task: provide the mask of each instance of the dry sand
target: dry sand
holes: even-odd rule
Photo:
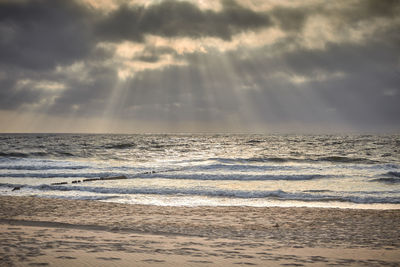
[[[400,210],[366,210],[344,209],[302,208],[207,207],[169,207],[117,204],[93,201],[64,200],[27,197],[4,197],[0,198],[0,266],[204,266],[247,266],[251,265],[272,266],[400,266]]]

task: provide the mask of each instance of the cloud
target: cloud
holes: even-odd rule
[[[399,125],[400,79],[399,37],[400,19],[395,15],[399,10],[398,1],[338,1],[327,3],[323,1],[298,1],[295,8],[280,1],[266,4],[264,9],[257,9],[243,1],[222,1],[218,8],[209,9],[207,5],[199,6],[193,1],[159,1],[148,4],[114,4],[111,10],[94,9],[79,1],[46,0],[26,1],[0,1],[0,110],[8,110],[0,114],[25,113],[43,114],[71,120],[75,118],[129,122],[134,121],[137,125],[153,125],[157,129],[181,123],[190,129],[214,128],[231,130],[272,129],[291,129],[303,126],[308,128],[317,127],[372,129]]]
[[[310,10],[307,8],[302,8],[296,7],[298,8],[284,7],[278,7],[274,9],[273,9],[271,13],[279,26],[285,31],[298,31],[302,29],[307,18],[310,14],[310,13],[315,12],[314,10]]]
[[[148,45],[137,55],[132,58],[135,60],[146,62],[153,63],[160,61],[163,56],[166,55],[172,55],[176,56],[176,52],[172,47],[166,46],[160,46],[156,47],[154,46]]]
[[[333,2],[319,1],[304,1],[304,5],[293,7],[283,5],[272,8],[269,12],[274,23],[280,27],[291,39],[288,44],[316,49],[324,49],[326,44],[333,43],[341,44],[344,43],[359,43],[369,41],[373,38],[375,33],[389,29],[398,30],[399,26],[399,20],[397,15],[400,11],[400,1],[391,1],[368,0],[364,1],[356,0],[351,1],[337,1]]]
[[[233,35],[248,30],[255,30],[272,25],[271,21],[266,13],[253,11],[238,4],[234,1],[230,1],[224,0],[221,11],[207,10],[203,10],[191,3],[182,1],[163,1],[146,7],[140,6],[132,6],[124,5],[112,12],[105,18],[100,21],[96,28],[98,36],[103,39],[116,42],[126,40],[142,42],[145,34],[150,34],[168,37],[181,37],[186,36],[196,38],[207,36],[217,37],[226,40],[230,40]]]
[[[399,1],[393,0],[379,1],[381,0],[366,0],[364,1],[356,1],[354,5],[352,5],[347,8],[347,12],[343,13],[343,18],[346,18],[347,21],[364,20],[371,20],[375,18],[392,18],[397,16],[400,10],[400,5]]]
[[[270,14],[274,21],[283,29],[287,31],[301,31],[308,19],[314,16],[321,16],[328,19],[334,26],[354,26],[363,21],[372,21],[376,19],[393,19],[400,11],[400,2],[395,0],[382,1],[378,0],[343,0],[341,1],[330,2],[322,1],[303,1],[301,6],[278,5],[270,10]]]
[[[84,58],[90,52],[93,47],[93,41],[91,31],[91,13],[81,5],[74,1],[52,0],[42,0],[38,1],[0,1],[0,66],[15,67],[27,69],[50,69],[59,64],[68,64],[72,63],[76,60]]]
[[[78,73],[65,73],[65,75],[62,79],[68,86],[67,90],[65,90],[58,94],[53,103],[49,108],[49,113],[60,114],[78,113],[82,116],[101,116],[107,104],[107,102],[118,80],[118,76],[116,70],[113,68],[102,66],[97,66],[83,65],[78,68]],[[81,75],[85,75],[87,79],[79,79]]]

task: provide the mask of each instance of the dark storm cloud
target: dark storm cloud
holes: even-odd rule
[[[325,49],[313,49],[305,47],[279,54],[274,57],[264,56],[277,49],[276,47],[265,47],[253,52],[253,56],[246,59],[239,59],[232,53],[231,58],[237,72],[252,73],[255,83],[261,85],[262,91],[252,91],[253,103],[264,101],[269,104],[255,104],[262,114],[269,116],[277,110],[282,109],[275,114],[290,114],[290,118],[300,121],[309,120],[316,120],[316,122],[334,122],[332,111],[341,119],[354,126],[376,125],[400,125],[400,105],[400,75],[399,54],[400,48],[399,35],[395,33],[399,26],[394,24],[387,29],[377,32],[368,40],[358,43],[327,43]],[[289,80],[297,76],[305,80],[297,83]],[[255,66],[263,75],[255,75]],[[271,111],[268,107],[275,107]]]
[[[113,98],[115,108],[110,114],[116,118],[171,122],[176,121],[223,122],[233,117],[244,125],[252,121],[260,125],[285,123],[336,124],[345,124],[365,129],[375,129],[383,125],[400,125],[400,78],[399,59],[400,43],[398,15],[400,1],[365,0],[348,4],[345,0],[337,5],[309,4],[296,8],[280,6],[265,12],[250,9],[233,1],[223,1],[220,10],[201,9],[194,4],[182,1],[163,1],[147,6],[121,6],[107,14],[91,10],[76,1],[46,0],[30,1],[0,1],[0,110],[18,110],[26,106],[38,104],[44,99],[51,99],[43,112],[49,114],[102,117]],[[149,34],[174,39],[180,37],[197,38],[210,36],[224,40],[223,45],[236,38],[235,34],[247,31],[257,31],[268,27],[282,30],[285,36],[275,43],[253,48],[242,44],[235,48],[206,48],[201,50],[180,51],[166,42],[161,46],[147,42],[145,36]],[[114,54],[113,45],[97,46],[100,42],[111,42],[116,45],[125,40],[142,43],[136,45],[146,48],[133,54],[129,63],[136,66],[152,66],[148,69],[142,68],[123,80],[117,77],[124,63]],[[337,37],[325,40],[323,34],[314,42],[323,41],[323,45],[318,47],[306,42],[304,31],[309,20],[316,17],[323,18]],[[361,41],[353,40],[341,32],[347,29],[360,30]],[[64,89],[52,91],[40,86],[43,82],[59,83]],[[362,32],[364,26],[372,29],[367,35]],[[76,69],[70,68],[73,63],[82,64]],[[260,35],[260,40],[269,36]]]
[[[398,60],[394,55],[398,52],[399,46],[393,43],[379,42],[370,42],[367,44],[328,44],[325,50],[301,49],[282,55],[280,59],[286,63],[286,68],[292,72],[297,74],[309,76],[318,71],[331,72],[342,72],[350,75],[356,73],[361,73],[366,70],[385,71],[394,73],[398,65]]]
[[[394,17],[399,15],[400,9],[400,2],[397,0],[383,0],[385,1],[377,0],[366,0],[364,1],[360,1],[359,3],[349,7],[348,12],[344,13],[344,17],[355,20],[362,19],[372,19],[376,17]]]
[[[136,6],[132,7],[126,6],[122,6],[111,14],[97,25],[97,34],[104,39],[116,41],[125,40],[138,41],[142,41],[144,34],[151,34],[168,37],[176,37],[180,36],[197,37],[212,36],[228,40],[236,33],[248,30],[254,30],[264,27],[271,26],[271,22],[267,14],[253,11],[238,4],[234,1],[224,0],[221,11],[203,10],[191,3],[180,1],[166,1],[146,7]]]
[[[138,76],[128,81],[127,87],[130,89],[125,96],[119,103],[124,106],[125,114],[120,114],[126,118],[134,118],[143,120],[156,121],[161,118],[170,121],[188,121],[192,120],[201,121],[224,120],[228,114],[235,114],[239,111],[238,106],[239,106],[238,99],[232,94],[232,90],[235,85],[233,80],[231,84],[231,74],[224,71],[215,55],[206,55],[211,65],[204,65],[201,63],[184,66],[173,66],[159,70],[149,70],[141,72]],[[202,72],[203,68],[208,68],[213,76],[205,75]]]
[[[50,69],[60,64],[69,64],[75,61],[83,58],[89,53],[93,46],[92,36],[90,29],[91,14],[83,6],[79,5],[74,1],[52,0],[41,0],[37,1],[0,1],[0,66],[34,69]]]
[[[94,115],[98,115],[103,112],[112,91],[118,80],[117,74],[115,69],[108,67],[96,66],[92,66],[86,75],[91,78],[88,80],[81,80],[79,78],[71,78],[67,76],[61,78],[68,86],[67,90],[63,91],[55,100],[50,110],[51,113],[60,114],[67,114],[73,112],[77,112],[83,116]]]
[[[400,50],[395,44],[380,43],[370,43],[360,45],[351,44],[341,45],[330,45],[324,50],[303,50],[285,54],[269,66],[267,65],[263,67],[270,70],[270,78],[264,81],[257,82],[264,85],[264,91],[257,93],[257,99],[269,98],[274,94],[279,97],[276,101],[287,108],[280,114],[290,113],[290,118],[300,121],[314,120],[319,123],[324,121],[334,123],[335,119],[326,110],[332,110],[343,121],[356,127],[370,125],[400,125],[400,108],[398,104],[400,100],[400,76],[396,73],[399,69],[398,58],[393,56]],[[305,81],[297,84],[291,84],[285,79],[276,80],[273,76],[274,71],[285,73],[288,78],[298,75],[304,77]],[[242,69],[247,63],[237,63]],[[297,99],[287,99],[298,94]],[[265,115],[271,110],[264,110]]]
[[[103,96],[95,86],[113,88],[116,81],[114,76],[106,75],[99,79],[102,83],[88,83],[79,79],[62,77],[54,73],[54,67],[68,65],[78,61],[92,62],[96,61],[101,65],[101,61],[111,57],[112,53],[96,47],[97,43],[102,41],[141,40],[144,34],[155,34],[165,36],[185,36],[198,37],[207,35],[228,39],[234,34],[238,32],[270,25],[269,17],[262,13],[258,13],[237,4],[233,1],[223,1],[223,9],[218,12],[207,10],[202,10],[190,3],[177,1],[166,1],[146,7],[140,6],[122,6],[107,16],[101,13],[96,13],[76,1],[52,0],[39,0],[37,1],[0,1],[0,69],[4,74],[4,78],[0,77],[1,95],[0,108],[5,109],[16,108],[25,103],[35,103],[46,93],[41,90],[33,90],[29,87],[17,88],[17,82],[22,79],[56,79],[66,85],[66,90],[56,101],[57,106],[54,110],[68,110],[67,106]],[[150,63],[157,62],[161,56],[168,54],[176,55],[174,49],[169,47],[148,47],[141,55],[137,55],[132,59]],[[89,71],[92,79],[98,78],[93,71]]]
[[[0,90],[0,105],[1,109],[9,110],[17,108],[24,104],[36,103],[34,102],[40,101],[41,97],[44,95],[43,92],[30,90],[32,89],[25,86],[21,87],[16,90],[15,89],[11,90],[7,88],[15,88],[16,84],[14,80],[9,79],[4,82],[0,81],[0,87],[5,89]]]
[[[304,6],[296,7],[288,7],[286,6],[273,8],[270,15],[279,27],[280,26],[285,31],[301,31],[308,18],[315,15],[322,16],[331,20],[332,25],[341,26],[339,25],[351,26],[363,20],[371,21],[377,18],[395,18],[400,12],[400,1],[396,0],[389,0],[385,1],[377,0],[361,0],[361,1],[349,3],[348,5],[343,5],[344,1],[341,6],[338,0],[337,5],[330,6],[331,3],[321,2],[323,3],[315,3],[307,4],[305,1]]]
[[[309,15],[315,12],[315,10],[314,9],[304,8],[297,8],[279,7],[272,10],[272,16],[277,20],[277,24],[285,31],[297,31],[301,30],[306,20]]]
[[[328,44],[324,50],[305,48],[270,57],[270,46],[254,49],[243,48],[224,53],[216,52],[185,54],[189,66],[176,66],[161,70],[146,71],[131,80],[127,99],[133,100],[124,102],[125,107],[144,106],[131,114],[125,115],[148,120],[169,116],[171,120],[181,120],[185,118],[195,118],[201,120],[224,119],[232,114],[240,119],[243,114],[241,108],[250,108],[241,106],[241,103],[248,103],[253,111],[252,116],[261,124],[288,122],[331,125],[333,127],[343,124],[359,129],[367,129],[400,125],[400,108],[398,104],[400,100],[400,79],[397,52],[399,48],[396,42],[389,42],[385,31],[375,35],[377,40],[366,43]],[[297,82],[290,79],[300,77],[305,81]],[[153,108],[162,106],[167,110]],[[224,64],[229,65],[229,70],[225,69]],[[187,82],[183,77],[191,77]],[[169,106],[175,102],[180,105]]]

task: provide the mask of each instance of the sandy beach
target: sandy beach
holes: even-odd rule
[[[93,201],[52,199],[28,197],[10,197],[0,196],[0,248],[1,266],[177,266],[233,266],[237,265],[286,266],[400,266],[400,210],[372,210],[305,208],[279,208],[271,207],[263,208],[241,207],[169,207],[121,204]]]

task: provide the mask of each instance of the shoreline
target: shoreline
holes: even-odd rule
[[[37,196],[37,194],[28,194],[18,191],[22,188],[17,186],[15,191],[12,187],[8,192],[1,192],[0,197],[30,197],[52,199],[92,201],[96,201],[106,203],[111,203],[127,205],[137,205],[142,206],[165,207],[190,208],[211,208],[215,207],[236,208],[244,207],[253,208],[296,208],[339,209],[362,210],[400,210],[400,204],[394,203],[360,203],[336,201],[314,201],[290,200],[279,200],[269,199],[267,202],[257,198],[249,200],[239,199],[239,201],[234,201],[228,204],[221,198],[215,197],[210,200],[204,201],[206,200],[201,198],[195,199],[190,196],[179,196],[179,198],[175,198],[174,196],[164,196],[157,200],[151,199],[145,199],[152,194],[140,194],[138,199],[129,199],[118,198],[115,202],[115,198],[109,199],[96,198],[90,199],[75,199],[67,197],[52,196],[52,195]],[[97,179],[109,180],[106,178],[95,178]],[[112,176],[110,180],[115,179]],[[63,183],[54,183],[57,184],[65,184]]]
[[[194,266],[221,265],[262,265],[301,264],[309,266],[321,266],[330,263],[345,266],[355,266],[372,264],[379,265],[397,266],[400,262],[400,210],[373,210],[328,208],[282,207],[173,207],[123,204],[106,202],[79,200],[51,199],[35,197],[0,196],[1,257],[7,265],[29,266],[35,263],[47,263],[51,265],[86,265],[128,265],[133,262],[142,266],[189,265]],[[26,251],[20,247],[30,247]]]
[[[197,204],[181,205],[160,203],[161,201],[156,204],[151,202],[147,203],[123,201],[101,200],[95,200],[97,201],[111,203],[117,203],[131,205],[158,206],[157,207],[163,206],[164,207],[197,207],[202,208],[223,207],[232,207],[265,208],[302,208],[335,209],[340,209],[363,210],[400,210],[400,204],[384,203],[360,203],[340,202],[336,201],[316,202],[307,202],[299,200],[293,201],[269,200],[269,204],[261,203],[254,203],[248,202],[245,204]]]

